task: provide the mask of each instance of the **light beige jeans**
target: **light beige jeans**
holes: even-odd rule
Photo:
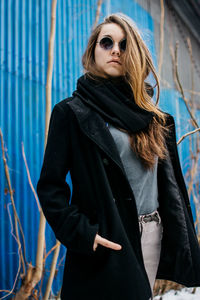
[[[157,271],[160,258],[161,244],[162,237],[163,233],[163,227],[161,219],[159,214],[157,210],[156,211],[150,214],[146,215],[141,215],[143,216],[147,216],[152,215],[156,212],[158,220],[153,220],[146,222],[145,221],[140,219],[139,222],[140,231],[141,235],[141,242],[145,268],[148,276],[152,291],[152,295],[153,293],[153,288],[155,281]]]

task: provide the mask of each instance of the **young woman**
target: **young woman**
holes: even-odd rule
[[[85,299],[90,300],[148,300],[153,297],[153,286],[156,278],[174,281],[189,287],[200,286],[200,250],[193,222],[193,218],[186,188],[181,169],[177,151],[174,118],[158,109],[157,103],[159,98],[159,84],[150,54],[131,18],[119,13],[110,15],[93,30],[82,60],[85,73],[77,80],[77,87],[72,96],[55,105],[51,117],[48,138],[41,174],[37,186],[37,191],[43,211],[57,238],[67,249],[61,299],[71,300]],[[145,81],[150,73],[155,77],[158,94],[156,104],[152,100],[153,88]],[[69,170],[73,184],[72,195],[65,179]]]

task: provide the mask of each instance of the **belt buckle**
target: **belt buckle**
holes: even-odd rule
[[[158,214],[157,210],[153,215],[149,214],[151,215],[146,215],[142,216],[142,221],[145,223],[152,221],[155,221],[159,223],[160,219],[158,215]]]
[[[150,221],[155,221],[159,223],[161,222],[161,220],[157,211],[152,215],[151,214],[149,215],[140,215],[139,219],[139,223],[140,222],[146,223]]]
[[[152,221],[152,216],[150,214],[149,216],[145,216],[143,217],[143,221],[146,223],[150,221]]]

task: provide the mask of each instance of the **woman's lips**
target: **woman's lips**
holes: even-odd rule
[[[116,61],[112,61],[107,63],[113,63],[119,65],[120,65],[120,63]]]

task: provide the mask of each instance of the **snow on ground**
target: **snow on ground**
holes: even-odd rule
[[[199,286],[196,290],[195,294],[191,294],[193,290],[193,288],[183,288],[182,290],[178,291],[171,290],[162,296],[162,300],[200,300],[200,290]],[[155,298],[154,296],[154,300],[160,300],[161,296],[156,296]]]

